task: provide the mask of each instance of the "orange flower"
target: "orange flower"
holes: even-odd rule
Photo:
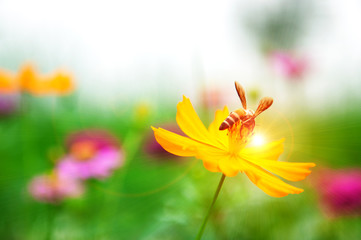
[[[19,76],[19,80],[22,90],[36,95],[51,94],[66,94],[70,92],[74,89],[73,80],[70,74],[63,71],[58,71],[50,75],[46,76],[40,75],[32,65],[25,65],[20,71]]]
[[[12,73],[5,70],[0,69],[0,93],[13,93],[17,91],[18,89],[18,83],[17,83],[15,74]]]
[[[176,119],[178,124],[181,129],[188,137],[179,135],[161,128],[156,128],[152,127],[156,139],[161,146],[170,153],[180,156],[193,156],[202,160],[205,168],[212,172],[221,172],[225,175],[231,177],[237,175],[239,171],[245,173],[251,181],[266,193],[274,197],[281,197],[291,194],[297,194],[303,192],[303,189],[292,186],[284,182],[271,173],[272,172],[290,181],[299,181],[303,179],[312,172],[308,169],[316,165],[313,163],[303,163],[283,162],[277,161],[284,149],[283,143],[284,139],[276,141],[260,146],[249,146],[248,143],[253,134],[246,133],[243,137],[241,131],[242,123],[238,122],[226,131],[220,131],[219,127],[229,114],[228,108],[216,111],[215,119],[207,129],[200,120],[188,98],[183,97],[183,101],[177,105],[177,114]]]
[[[37,78],[38,74],[33,66],[34,65],[26,64],[19,70],[18,79],[20,86],[20,90],[26,91],[30,91],[37,82]]]
[[[14,93],[22,91],[30,93],[35,95],[54,94],[58,94],[60,95],[67,94],[74,90],[73,77],[68,73],[64,71],[59,70],[52,74],[47,75],[43,75],[39,74],[33,65],[27,64],[20,69],[18,74],[9,72],[4,70],[0,70],[0,93]]]
[[[58,94],[66,94],[71,92],[72,90],[73,92],[74,86],[72,76],[68,73],[64,71],[58,71],[51,77],[52,79],[50,80],[51,84],[51,90],[52,88],[54,92]]]

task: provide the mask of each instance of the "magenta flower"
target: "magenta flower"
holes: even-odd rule
[[[18,106],[18,100],[19,102],[18,95],[14,94],[0,94],[0,116],[5,116],[9,115],[13,113],[17,110]]]
[[[361,169],[344,169],[340,170],[325,170],[319,174],[319,176],[316,182],[317,190],[320,196],[320,203],[322,208],[328,216],[333,217],[348,215],[361,215]]]
[[[41,175],[34,178],[30,183],[28,189],[33,198],[41,202],[54,203],[58,203],[67,198],[73,198],[80,197],[84,192],[84,188],[83,183],[79,181],[72,178],[66,178],[61,176],[55,172],[48,175]]]
[[[308,67],[306,59],[302,58],[298,58],[287,52],[274,52],[271,57],[272,64],[276,71],[281,75],[286,77],[290,79],[298,79],[303,77]]]
[[[57,168],[60,174],[63,176],[82,179],[95,178],[103,179],[111,175],[116,168],[120,167],[123,163],[124,156],[116,139],[105,131],[94,130],[92,131],[81,131],[74,134],[70,135],[66,143],[69,153],[58,163]]]

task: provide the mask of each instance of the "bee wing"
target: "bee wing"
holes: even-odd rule
[[[265,97],[261,99],[258,107],[255,112],[254,117],[258,116],[261,113],[270,107],[273,103],[273,99],[270,97]]]
[[[246,101],[245,92],[244,88],[237,82],[235,82],[235,87],[239,97],[241,101],[242,105],[244,109],[247,109],[247,105]]]

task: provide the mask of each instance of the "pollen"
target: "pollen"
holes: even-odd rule
[[[244,148],[248,141],[251,133],[247,127],[243,124],[239,122],[238,122],[232,126],[229,130],[228,134],[229,140],[229,149],[231,153],[235,153],[236,154],[240,152],[242,148]]]
[[[91,158],[95,155],[96,151],[96,148],[93,143],[89,141],[90,142],[83,142],[74,144],[71,148],[71,152],[74,157],[79,161],[84,161]]]

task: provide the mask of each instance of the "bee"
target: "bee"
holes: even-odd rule
[[[235,82],[235,87],[242,104],[243,108],[240,108],[230,113],[228,117],[223,121],[219,128],[219,130],[225,130],[230,128],[235,124],[239,122],[241,122],[242,126],[242,128],[245,127],[252,132],[255,126],[255,118],[261,113],[267,109],[272,105],[273,101],[274,100],[270,97],[265,97],[261,99],[257,108],[255,112],[253,110],[247,109],[247,105],[244,88],[237,82]]]

